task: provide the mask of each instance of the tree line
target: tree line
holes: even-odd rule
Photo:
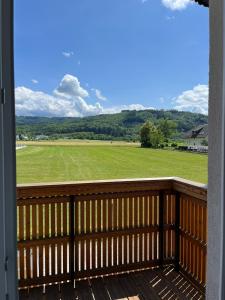
[[[153,140],[159,141],[163,139],[181,139],[185,132],[197,126],[208,122],[207,116],[200,114],[188,112],[181,112],[174,110],[149,110],[137,111],[133,111],[122,111],[122,113],[102,115],[80,118],[71,118],[67,117],[63,118],[58,118],[54,117],[50,118],[44,117],[20,116],[16,117],[16,129],[17,135],[26,136],[30,139],[34,139],[38,135],[45,135],[52,139],[66,138],[67,139],[88,139],[111,140],[138,141],[140,140],[140,133],[144,124],[149,121],[148,127],[150,126],[154,136]]]

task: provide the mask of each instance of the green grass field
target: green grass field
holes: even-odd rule
[[[176,176],[204,183],[207,183],[207,155],[194,154],[169,150],[165,150],[143,149],[136,145],[129,145],[125,143],[111,145],[102,143],[85,145],[85,143],[77,144],[58,144],[53,142],[44,144],[34,143],[23,149],[17,150],[17,183],[29,183],[70,181],[87,180],[111,179],[155,177]]]

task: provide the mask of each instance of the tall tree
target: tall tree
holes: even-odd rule
[[[162,136],[157,127],[153,125],[154,124],[149,121],[148,121],[141,127],[140,134],[141,147],[157,148],[159,145],[162,139]]]

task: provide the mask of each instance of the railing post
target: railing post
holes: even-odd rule
[[[180,194],[177,192],[176,191],[175,198],[175,269],[178,273],[179,269],[180,253]]]
[[[164,254],[164,191],[160,191],[159,194],[159,265],[163,266]]]
[[[74,278],[74,244],[75,240],[74,223],[74,208],[75,196],[70,196],[70,248],[69,246],[70,252],[70,270],[71,282],[73,282]]]

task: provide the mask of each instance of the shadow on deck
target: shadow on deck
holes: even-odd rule
[[[205,295],[186,278],[180,273],[176,272],[172,266],[168,266],[166,267],[133,272],[126,274],[114,275],[91,279],[76,281],[76,285],[74,289],[71,283],[68,283],[46,286],[43,291],[43,287],[21,290],[19,298],[20,300],[27,299],[38,300],[44,299],[49,300],[53,299],[58,300],[111,300],[115,299],[119,300],[138,300],[163,299],[167,300],[182,299],[205,299]]]

